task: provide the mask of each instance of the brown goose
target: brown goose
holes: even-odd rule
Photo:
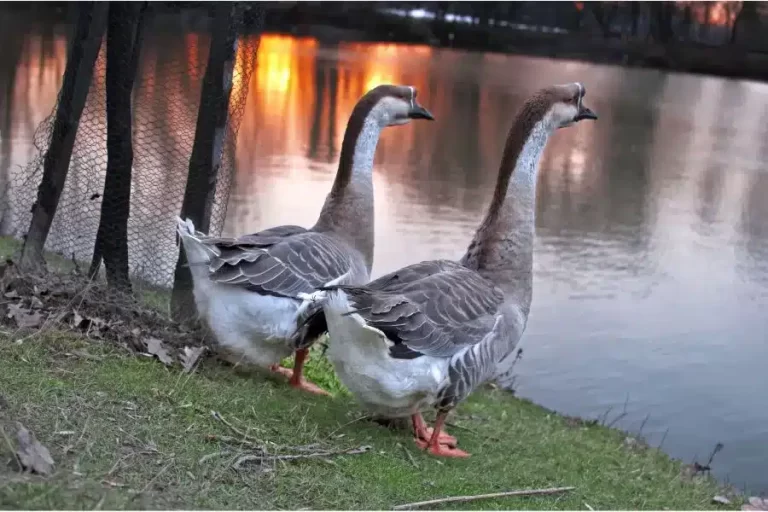
[[[508,361],[525,329],[532,297],[532,270],[536,177],[540,159],[549,137],[555,130],[585,119],[598,119],[582,102],[586,90],[579,82],[542,89],[524,103],[509,132],[492,202],[467,251],[460,261],[441,260],[427,261],[408,266],[361,286],[342,284],[324,287],[313,295],[323,311],[311,314],[307,324],[326,325],[330,336],[328,355],[339,377],[363,405],[378,414],[390,417],[411,416],[417,444],[440,456],[465,457],[470,454],[456,448],[456,439],[442,431],[446,415],[477,386],[497,375],[504,360]],[[421,415],[423,409],[434,406],[439,410],[434,429],[427,428]]]
[[[318,394],[328,393],[302,377],[302,369],[310,346],[321,332],[297,331],[297,326],[308,309],[307,295],[320,286],[342,283],[362,284],[368,281],[373,259],[374,243],[374,200],[372,174],[375,151],[381,130],[389,126],[405,125],[413,119],[433,119],[432,115],[416,101],[417,90],[409,86],[382,85],[371,90],[360,99],[353,110],[345,132],[337,175],[316,224],[310,229],[292,225],[280,226],[237,238],[213,238],[196,231],[191,221],[178,219],[177,227],[193,276],[194,294],[198,312],[210,327],[219,343],[244,355],[253,363],[289,377],[290,386]],[[296,351],[294,370],[279,366],[279,361]]]

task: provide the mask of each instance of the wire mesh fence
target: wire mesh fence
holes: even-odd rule
[[[123,237],[127,241],[128,273],[135,284],[168,287],[172,284],[179,251],[176,241],[174,219],[181,211],[200,110],[212,99],[201,96],[212,37],[220,18],[209,17],[206,29],[182,30],[168,28],[167,19],[148,10],[142,17],[139,30],[114,31],[111,42],[108,30],[102,40],[73,147],[68,173],[44,248],[47,253],[57,253],[85,272],[92,264],[100,261],[96,238],[102,218],[129,212],[126,234],[102,227],[104,241],[115,244]],[[214,145],[221,153],[216,180],[205,185],[215,189],[210,210],[210,232],[219,233],[223,225],[235,161],[235,147],[239,125],[245,106],[251,74],[255,69],[259,35],[237,37],[225,129]],[[61,93],[51,115],[36,129],[35,137],[36,157],[23,168],[13,170],[1,208],[14,236],[22,240],[29,228],[43,173],[45,155],[53,136],[55,116],[61,100]],[[108,63],[109,43],[113,48],[112,58],[117,47],[130,47],[131,41],[115,41],[120,36],[133,39],[140,51],[124,54],[122,62],[111,62],[112,66],[130,72],[132,58],[137,56],[132,93],[122,95],[130,99],[127,118],[119,116],[121,104],[108,104]],[[114,123],[111,132],[132,134],[133,158],[128,163],[128,174],[115,174],[105,193],[105,182],[109,173],[108,142],[114,146],[115,140],[108,141],[108,119]],[[243,9],[233,10],[226,31],[242,32]],[[119,110],[109,118],[108,108]],[[118,219],[106,228],[121,224]],[[126,83],[120,83],[117,88],[126,89]]]

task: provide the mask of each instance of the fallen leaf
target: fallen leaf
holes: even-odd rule
[[[194,348],[184,346],[183,353],[180,358],[183,366],[183,371],[187,373],[191,372],[202,354],[206,349],[206,347],[202,346]]]
[[[162,362],[167,365],[171,365],[174,361],[164,346],[161,340],[153,337],[143,339],[147,347],[147,353],[151,355],[155,355]]]
[[[43,475],[49,475],[52,471],[54,467],[54,461],[48,449],[36,440],[35,436],[26,427],[17,421],[17,438],[19,445],[17,453],[18,458],[22,466],[27,470]]]
[[[73,316],[72,323],[73,327],[81,327],[82,322],[83,324],[84,318],[75,310],[73,310]]]
[[[41,314],[37,312],[30,312],[30,310],[20,304],[13,304],[8,307],[8,317],[15,319],[16,323],[19,328],[34,328],[40,326],[43,318]]]
[[[726,497],[721,495],[717,495],[712,498],[712,502],[715,503],[725,505],[730,505],[731,501]]]
[[[20,296],[16,290],[12,290],[4,294],[4,297],[10,299],[16,299],[20,297]]]
[[[30,302],[30,307],[33,309],[42,309],[44,306],[43,302],[38,298],[33,296]]]

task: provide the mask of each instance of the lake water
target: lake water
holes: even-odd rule
[[[375,159],[376,223],[375,276],[423,259],[460,257],[491,196],[505,136],[517,107],[529,93],[544,85],[578,80],[586,84],[588,104],[600,115],[599,120],[557,132],[543,159],[538,183],[534,299],[516,383],[519,395],[560,412],[590,418],[606,415],[609,423],[626,409],[615,425],[642,434],[677,458],[704,462],[717,442],[725,445],[714,461],[714,474],[752,492],[768,491],[768,99],[768,84],[571,62],[380,44],[323,45],[314,40],[268,35],[262,41],[236,149],[236,171],[224,228],[225,234],[237,234],[284,223],[312,225],[333,179],[346,120],[356,100],[368,89],[384,81],[417,86],[420,100],[438,119],[385,130]],[[66,40],[60,27],[4,22],[0,60],[0,186],[12,170],[35,156],[31,136],[53,107],[66,61]],[[176,57],[181,62],[197,61],[201,56],[179,45]]]

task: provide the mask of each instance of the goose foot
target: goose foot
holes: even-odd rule
[[[417,446],[421,449],[425,449],[430,453],[435,456],[459,458],[467,458],[471,456],[471,454],[460,449],[451,447],[447,445],[439,443],[440,442],[433,444],[419,439],[415,439]]]
[[[290,387],[318,395],[333,396],[315,384],[307,380],[303,376],[303,367],[308,353],[308,349],[300,349],[296,351],[294,367],[293,369],[286,368],[279,365],[272,365],[269,367],[270,371],[279,374],[288,378]]]
[[[432,434],[427,442],[417,438],[415,441],[420,448],[429,451],[432,455],[446,457],[465,458],[471,456],[467,452],[440,442],[440,434],[447,415],[447,411],[440,411],[437,416]],[[414,414],[414,425],[418,422]],[[423,423],[423,418],[420,419]]]
[[[269,366],[269,370],[274,373],[278,374],[290,379],[293,375],[293,370],[288,368],[283,367],[276,364]]]
[[[430,440],[434,432],[433,428],[427,426],[421,413],[412,414],[412,420],[415,438],[417,441],[420,440],[426,442]],[[438,443],[454,448],[457,446],[457,439],[453,436],[444,431],[441,430],[438,435]]]
[[[294,382],[292,379],[289,383],[291,387],[307,392],[319,395],[328,396],[332,396],[331,394],[310,381],[301,378],[298,382]]]

